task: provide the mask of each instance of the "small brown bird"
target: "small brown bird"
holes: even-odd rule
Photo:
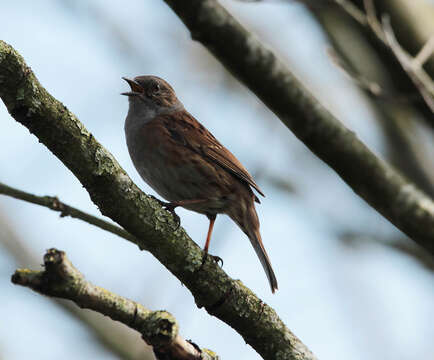
[[[178,99],[172,87],[164,80],[155,76],[139,76],[132,79],[123,78],[131,86],[131,91],[121,94],[129,97],[129,109],[125,124],[126,141],[131,158],[139,174],[156,192],[170,202],[165,204],[167,209],[173,212],[174,208],[178,206],[206,215],[210,222],[204,250],[207,254],[216,215],[222,213],[227,214],[248,236],[265,271],[273,293],[279,287],[269,259],[262,242],[259,230],[259,222],[254,203],[259,201],[251,188],[264,196],[252,177],[234,155],[216,140],[214,136],[189,113]]]

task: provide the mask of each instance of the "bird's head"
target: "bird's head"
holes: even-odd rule
[[[175,93],[174,89],[164,80],[156,76],[143,76],[138,76],[133,79],[122,77],[129,85],[132,91],[124,92],[121,94],[129,97],[130,108],[132,104],[136,108],[140,109],[141,108],[146,109],[149,111],[155,111],[158,113],[166,111],[170,111],[170,109],[176,109],[182,106]]]

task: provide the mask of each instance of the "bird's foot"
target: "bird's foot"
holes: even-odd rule
[[[159,199],[152,195],[149,195],[149,197],[150,197],[159,203],[163,208],[171,213],[177,226],[175,230],[176,231],[180,226],[180,218],[176,213],[174,209],[180,205],[176,203],[165,202]]]
[[[210,257],[212,261],[213,261],[218,264],[221,263],[221,265],[219,266],[223,267],[223,263],[224,263],[222,258],[221,257],[212,255],[207,252],[205,252],[203,257],[202,260],[202,264],[201,268],[205,264],[207,257]]]

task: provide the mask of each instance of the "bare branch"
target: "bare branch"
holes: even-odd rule
[[[415,68],[421,68],[424,64],[424,63],[428,61],[429,57],[434,54],[434,35],[432,35],[414,58],[412,62],[412,67]]]
[[[71,302],[67,302],[56,298],[49,298],[55,306],[74,318],[82,324],[93,336],[95,341],[100,344],[104,351],[110,352],[120,359],[126,360],[151,359],[152,349],[141,346],[140,349],[137,338],[131,329],[123,326],[119,323],[113,322],[101,316],[95,312],[85,312],[80,309]],[[8,220],[5,216],[0,207],[0,244],[13,259],[18,266],[39,266],[41,261],[38,259],[10,225]]]
[[[119,224],[137,238],[140,247],[148,250],[192,292],[199,307],[205,307],[208,312],[230,325],[265,359],[281,359],[310,360],[316,358],[309,350],[284,324],[273,309],[264,303],[239,281],[234,281],[213,261],[207,257],[204,262],[204,254],[183,229],[178,227],[170,213],[163,209],[159,203],[139,190],[113,157],[88,131],[72,112],[48,93],[40,84],[21,56],[11,46],[0,40],[0,95],[10,114],[33,133],[73,172],[89,193],[93,201],[103,213]]]
[[[387,54],[377,44],[372,42],[371,37],[361,36],[364,30],[348,21],[349,19],[341,15],[341,9],[336,8],[326,12],[314,12],[314,14],[327,33],[333,48],[331,55],[333,61],[337,62],[339,67],[370,96],[371,105],[379,116],[376,117],[386,136],[388,157],[392,163],[412,181],[430,196],[434,196],[434,174],[431,160],[428,155],[430,147],[429,141],[424,141],[430,130],[427,126],[433,126],[434,122],[430,122],[432,114],[428,107],[420,103],[421,96],[418,92],[403,90],[397,91],[396,85],[402,86],[402,80],[396,79],[404,73],[401,65],[396,61],[395,65],[391,64],[391,53]],[[421,120],[420,107],[425,109],[427,123]],[[349,48],[346,40],[350,36],[354,41]],[[379,52],[386,57],[378,61]],[[346,36],[342,36],[342,32],[346,32]]]
[[[365,15],[362,11],[358,10],[360,9],[348,0],[332,0],[336,5],[340,6],[343,11],[345,12],[356,21],[360,24],[364,26],[368,23],[367,19]]]
[[[396,44],[391,45],[390,40],[385,32],[384,26],[379,22],[373,0],[363,0],[365,13],[348,0],[325,0],[318,2],[307,0],[297,0],[298,2],[303,3],[316,13],[322,11],[322,7],[334,5],[338,7],[345,13],[355,21],[373,34],[375,39],[384,47],[388,49],[401,66],[403,71],[414,84],[418,94],[418,99],[424,102],[430,111],[434,113],[434,97],[431,90],[433,86],[432,80],[422,67],[423,63],[427,61],[434,49],[434,35],[429,39],[415,58],[410,57],[399,45],[395,38]],[[360,80],[361,76],[353,78],[361,87],[374,95],[376,90],[372,91],[367,85],[372,85]],[[408,100],[408,96],[402,95],[398,95],[398,101]],[[397,52],[404,51],[407,56],[402,62],[403,58]],[[387,96],[389,100],[396,99],[392,96]],[[407,65],[413,65],[411,68]]]
[[[165,0],[190,30],[193,38],[199,41],[211,51],[219,61],[264,102],[267,107],[276,114],[285,125],[313,152],[335,170],[344,181],[360,196],[396,226],[434,255],[434,202],[388,164],[374,155],[357,137],[355,133],[348,129],[320,104],[289,71],[285,65],[267,48],[262,45],[256,37],[244,28],[215,0],[193,0],[186,2],[171,0]]]
[[[332,61],[338,68],[342,70],[344,74],[358,86],[372,96],[387,99],[391,98],[393,95],[388,93],[383,89],[379,83],[366,78],[361,74],[357,73],[353,68],[352,70],[343,59],[335,52],[334,48],[327,48],[327,54]]]
[[[390,23],[390,18],[387,16],[383,16],[382,21],[382,26],[387,43],[404,69],[408,74],[417,88],[418,88],[426,103],[434,114],[434,84],[432,80],[422,67],[421,62],[426,55],[427,51],[420,52],[419,54],[422,54],[417,61],[413,58],[401,47],[397,41]],[[423,49],[429,49],[431,46],[428,41],[426,48],[425,45]]]
[[[46,207],[52,210],[60,212],[60,217],[65,217],[69,216],[73,218],[79,219],[119,236],[139,246],[138,240],[132,235],[120,227],[110,223],[109,222],[75,208],[60,201],[57,197],[49,196],[37,196],[8,186],[0,182],[0,194],[6,195],[18,199]]]
[[[165,311],[150,311],[138,303],[122,297],[90,283],[84,277],[73,265],[66,256],[64,252],[54,249],[49,249],[44,257],[44,271],[34,271],[26,269],[18,269],[13,275],[11,281],[15,284],[28,287],[37,292],[51,297],[68,299],[76,303],[79,307],[94,310],[124,324],[140,333],[147,344],[152,345],[157,358],[168,358],[176,360],[210,360],[219,358],[212,351],[200,349],[195,345],[183,339],[179,334],[179,327],[173,316]]]
[[[373,0],[364,0],[364,5],[366,13],[367,23],[372,31],[383,44],[387,45],[386,39],[380,23],[379,23],[375,7]]]
[[[399,93],[390,89],[386,89],[377,82],[368,78],[362,74],[351,68],[343,58],[336,53],[334,48],[327,48],[327,54],[334,64],[356,85],[370,96],[376,99],[396,104],[398,103],[403,104],[410,104],[421,97],[417,93],[407,94]]]
[[[353,5],[357,9],[354,11],[348,11],[348,5],[346,0],[334,0],[340,7],[356,21],[360,24],[370,29],[379,41],[390,50],[414,84],[416,88],[419,92],[429,109],[434,113],[434,85],[432,80],[422,66],[432,53],[434,46],[434,36],[430,38],[415,58],[412,58],[399,44],[394,35],[390,22],[389,16],[382,16],[382,23],[379,22],[375,7],[373,0],[364,0],[364,6],[366,13],[365,15]],[[365,20],[361,20],[364,15]]]

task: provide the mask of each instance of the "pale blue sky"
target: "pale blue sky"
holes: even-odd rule
[[[239,84],[197,43],[192,42],[185,27],[161,0],[102,1],[34,1],[0,2],[0,36],[20,52],[49,92],[71,109],[102,144],[114,155],[136,183],[146,192],[152,192],[136,173],[128,156],[122,129],[128,102],[119,94],[127,88],[121,77],[148,74],[160,75],[172,84],[186,108],[208,128],[254,173],[264,167],[271,173],[278,173],[295,185],[297,194],[280,192],[260,177],[258,182],[267,196],[258,207],[263,239],[279,281],[279,291],[272,296],[260,265],[245,235],[225,217],[218,216],[210,252],[224,258],[224,268],[233,278],[240,279],[276,310],[291,330],[322,360],[408,359],[433,357],[434,351],[431,335],[434,331],[434,276],[404,255],[371,241],[355,249],[344,245],[337,237],[341,231],[350,231],[387,236],[398,232],[354,194],[332,171],[313,155],[243,86]],[[48,247],[63,249],[88,279],[119,294],[140,302],[151,310],[166,309],[176,316],[184,337],[215,351],[224,359],[259,359],[258,355],[229,327],[196,307],[190,293],[156,259],[121,239],[72,219],[60,219],[54,212],[0,196],[0,209],[25,244],[40,258]],[[326,57],[326,37],[301,5],[254,5],[225,0],[241,21],[277,51],[299,78],[342,120],[379,154],[384,154],[383,138],[375,119],[375,113],[354,86]],[[7,253],[0,251],[0,357],[7,359],[109,359],[84,329],[41,296],[11,284],[9,280],[16,266]],[[0,107],[0,181],[36,194],[58,196],[67,203],[94,214],[99,213],[79,183],[63,165],[23,127],[11,119],[2,103]],[[203,245],[208,222],[204,216],[180,209],[182,224],[197,243]],[[111,27],[102,24],[108,20]]]

